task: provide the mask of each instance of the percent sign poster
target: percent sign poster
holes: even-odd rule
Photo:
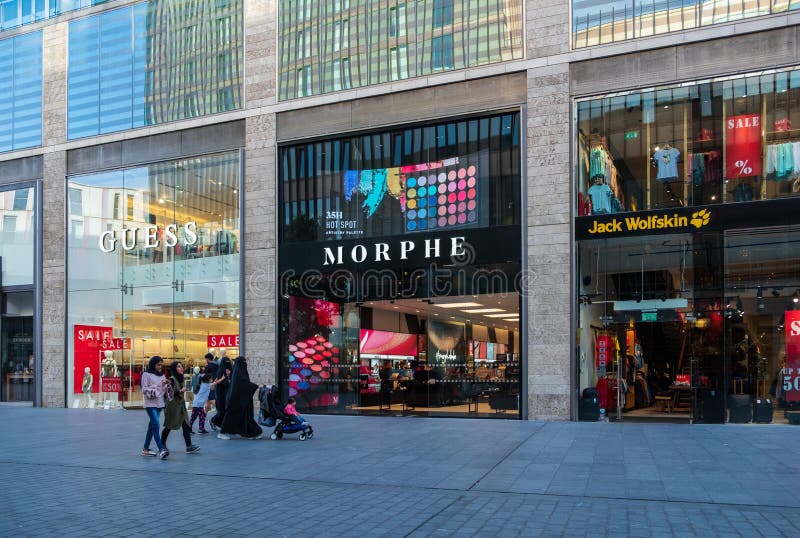
[[[761,175],[762,169],[761,130],[761,118],[759,114],[730,116],[726,122],[726,178],[731,179]]]
[[[782,372],[783,376],[783,381],[784,397],[786,401],[793,402],[800,401],[800,311],[792,310],[790,311],[785,311],[785,319],[786,341],[785,345],[786,357],[786,363]]]

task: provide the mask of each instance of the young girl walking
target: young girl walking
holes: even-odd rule
[[[193,424],[199,416],[199,428],[198,433],[203,434],[209,433],[205,428],[206,414],[205,405],[209,398],[211,391],[219,384],[219,380],[211,380],[209,374],[204,374],[199,379],[199,386],[196,392],[194,400],[192,404],[192,412],[189,424],[190,429],[193,434]]]
[[[171,383],[174,396],[167,404],[165,410],[165,415],[164,428],[161,434],[161,441],[165,450],[169,453],[166,443],[170,431],[181,429],[186,446],[186,453],[195,453],[201,450],[199,446],[192,444],[191,439],[191,429],[187,422],[188,416],[184,396],[186,389],[184,386],[184,369],[183,364],[179,361],[173,361],[170,367],[171,376],[169,382]]]

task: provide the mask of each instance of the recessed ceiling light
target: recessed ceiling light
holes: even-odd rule
[[[456,308],[475,307],[479,307],[483,306],[482,304],[473,302],[462,302],[458,303],[444,303],[434,305],[443,308]]]
[[[504,312],[504,310],[503,309],[495,308],[487,308],[483,309],[467,309],[462,311],[466,313],[476,314],[480,314],[498,312]]]
[[[509,316],[511,314],[507,313],[503,313],[505,314],[486,314],[486,317],[493,318],[505,318]]]

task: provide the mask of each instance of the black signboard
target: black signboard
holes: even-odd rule
[[[575,221],[575,232],[576,240],[602,239],[616,237],[713,231],[742,228],[778,226],[798,223],[797,215],[800,210],[800,197],[775,200],[735,203],[706,206],[682,207],[670,209],[578,217]]]

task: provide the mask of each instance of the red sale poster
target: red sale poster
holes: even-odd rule
[[[786,346],[786,363],[783,373],[783,377],[785,396],[786,401],[800,401],[800,310],[785,311]]]
[[[726,122],[726,178],[731,179],[762,175],[761,129],[761,118],[759,114],[751,114],[729,117]]]
[[[73,389],[75,394],[81,394],[85,367],[89,367],[93,377],[92,392],[100,392],[100,374],[99,367],[101,350],[108,349],[109,341],[113,340],[113,331],[111,327],[100,326],[74,325],[74,352]]]

